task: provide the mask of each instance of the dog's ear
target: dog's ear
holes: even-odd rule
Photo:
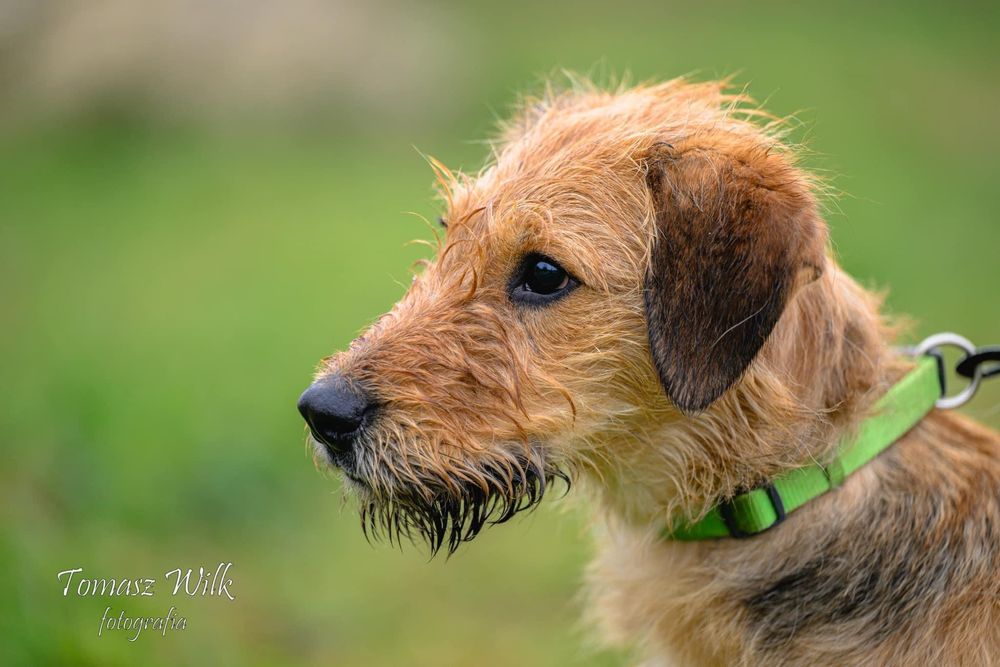
[[[782,153],[761,144],[760,140],[720,131],[655,146],[648,157],[646,174],[654,205],[655,233],[644,288],[645,310],[651,353],[664,390],[677,407],[687,412],[697,412],[709,406],[740,378],[762,346],[797,288],[818,278],[824,267],[827,235],[807,180]]]

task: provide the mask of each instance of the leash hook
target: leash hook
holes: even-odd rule
[[[989,364],[989,362],[1000,362],[1000,346],[986,346],[978,348],[973,354],[968,354],[956,365],[956,373],[969,379],[973,378],[977,372],[983,380],[1000,374],[1000,363]]]

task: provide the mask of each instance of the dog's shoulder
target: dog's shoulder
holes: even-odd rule
[[[883,648],[905,643],[905,654],[927,658],[926,664],[952,664],[957,655],[972,656],[1000,652],[1000,636],[985,636],[974,628],[1000,627],[1000,581],[995,574],[1000,570],[1000,435],[960,415],[936,411],[842,488],[828,495],[809,521],[820,524],[815,530],[804,530],[798,553],[788,554],[766,569],[767,575],[745,585],[741,599],[758,648],[766,652],[843,636],[845,648],[860,641],[865,645],[858,655],[871,655]],[[995,617],[993,625],[982,621],[991,614]]]

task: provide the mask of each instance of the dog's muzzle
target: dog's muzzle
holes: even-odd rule
[[[333,462],[342,466],[351,458],[355,444],[372,418],[375,406],[370,394],[358,385],[335,373],[318,379],[301,395],[297,405],[315,440],[326,448]]]

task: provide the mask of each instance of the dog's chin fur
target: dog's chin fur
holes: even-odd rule
[[[516,514],[535,508],[556,481],[562,481],[567,491],[571,483],[569,475],[534,449],[528,455],[514,455],[497,460],[467,464],[463,475],[424,471],[412,475],[420,466],[407,466],[409,473],[405,479],[385,474],[368,475],[366,465],[341,466],[318,444],[316,454],[318,462],[341,470],[347,488],[356,498],[363,532],[368,540],[384,539],[393,544],[422,541],[428,545],[432,556],[444,549],[450,556],[462,543],[471,541],[487,526],[506,522]]]
[[[359,498],[362,527],[366,535],[374,538],[385,537],[391,542],[399,542],[404,538],[412,541],[419,538],[428,544],[433,555],[445,548],[450,555],[463,543],[474,539],[485,526],[505,522],[516,514],[536,507],[553,481],[558,478],[569,479],[557,471],[549,472],[530,470],[524,480],[511,481],[511,487],[498,480],[484,488],[466,483],[461,485],[459,493],[442,488],[428,494],[407,494],[381,499],[371,494]]]

